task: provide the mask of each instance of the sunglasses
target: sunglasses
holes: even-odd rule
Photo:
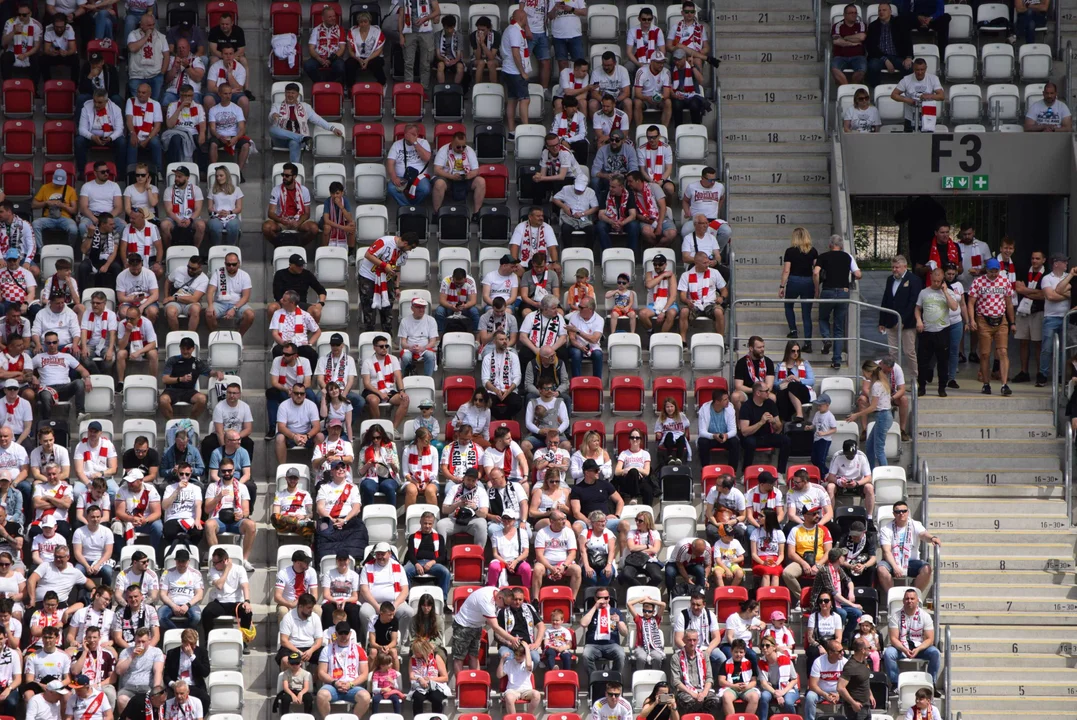
[[[282,173],[281,177],[284,179],[291,179],[296,177],[296,174],[292,173]]]
[[[178,477],[191,477],[192,474],[188,472],[187,473],[182,472],[178,473],[177,472]]]
[[[653,17],[640,17],[639,19],[641,23],[646,22],[651,22],[653,19]]]
[[[895,515],[898,514],[906,514],[909,512],[908,509],[898,509],[900,510],[895,510],[893,511]]]
[[[625,281],[618,281],[617,284],[619,286],[626,286],[629,284]]]
[[[7,563],[0,563],[0,568],[11,567],[12,565],[13,564],[9,562]]]
[[[297,356],[297,353],[290,353],[284,352],[286,353],[282,353],[282,357],[287,358],[292,358]]]
[[[148,173],[135,173],[135,177],[138,178],[143,178],[148,177]]]
[[[640,440],[642,439],[641,436],[635,435],[634,436],[630,436],[629,440]]]
[[[238,267],[239,263],[238,262],[234,262],[230,263],[227,262],[225,263],[226,267]]]
[[[387,344],[379,344],[374,346],[375,349],[385,349],[389,347],[389,345]]]
[[[46,340],[44,343],[46,345],[58,345],[58,341],[55,340],[51,341]]]
[[[820,598],[819,601],[820,604],[826,604],[831,603],[831,599],[829,598]]]
[[[297,391],[290,393],[294,396],[305,396],[305,392],[301,391]]]
[[[608,691],[607,696],[613,698],[619,698],[623,695],[621,693],[609,692]]]

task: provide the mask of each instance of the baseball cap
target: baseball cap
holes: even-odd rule
[[[185,548],[181,548],[175,552],[174,558],[177,562],[190,561],[190,552]]]
[[[344,342],[343,336],[339,333],[333,333],[330,338],[330,345],[335,346],[342,345]]]
[[[373,553],[391,552],[392,548],[388,542],[379,542],[374,546]]]
[[[296,478],[300,477],[300,473],[299,473],[298,469],[293,467],[288,469],[286,473],[286,477],[296,477]]]
[[[770,617],[770,621],[773,622],[779,621],[787,619],[785,614],[779,610],[775,610]]]
[[[655,51],[652,55],[650,59],[653,62],[664,62],[666,59],[665,55],[660,51]]]
[[[302,664],[302,659],[301,655],[297,652],[293,652],[288,655],[288,661],[289,665],[297,666]]]
[[[464,477],[471,477],[478,478],[478,470],[475,468],[468,468],[464,473]]]
[[[190,337],[184,336],[180,341],[179,346],[182,348],[194,348],[195,344],[194,340]]]
[[[422,400],[418,405],[419,409],[428,408],[432,408],[435,406],[433,401],[428,398]]]
[[[686,57],[686,53],[683,49],[679,48],[673,52],[674,59],[680,59]]]
[[[986,261],[985,266],[987,270],[999,270],[1001,266],[999,262],[996,258],[991,258]]]
[[[137,469],[132,469],[126,473],[124,479],[128,483],[141,481],[145,477],[145,473],[141,470]]]
[[[61,168],[59,168],[54,171],[53,176],[53,184],[58,185],[63,185],[67,183],[67,174],[65,170]]]
[[[91,685],[92,683],[91,679],[85,674],[77,674],[72,680],[70,687],[74,688],[87,687]]]
[[[69,691],[67,687],[59,680],[52,680],[46,686],[46,690],[54,692],[60,695],[67,695]]]
[[[14,248],[9,248],[4,254],[5,260],[13,260],[11,259],[19,260],[20,254],[18,250]]]
[[[188,167],[184,165],[180,165],[175,168],[173,172],[175,174],[182,174],[185,176],[190,176],[190,171]]]
[[[334,460],[330,462],[330,469],[335,470],[339,468],[344,466],[344,463],[340,460]]]
[[[584,191],[588,185],[588,181],[586,177],[582,175],[580,175],[575,178],[574,185],[574,189],[578,191]]]
[[[16,388],[16,389],[20,387],[19,382],[13,378],[8,378],[4,383],[4,388]]]
[[[91,421],[87,427],[87,431],[95,431],[99,432],[103,430],[101,423],[97,421]]]
[[[500,264],[519,264],[520,261],[512,256],[511,254],[506,253],[501,256],[500,260]]]
[[[584,472],[591,470],[598,471],[600,468],[599,464],[593,459],[588,459],[583,462],[582,469]]]
[[[95,51],[89,54],[89,60],[92,62],[96,62],[104,59],[103,53]]]
[[[652,259],[652,264],[664,264],[668,261],[664,254],[659,253],[655,255]]]
[[[298,254],[292,254],[289,258],[289,263],[300,266],[305,266],[306,260],[302,255]]]
[[[817,404],[828,404],[828,405],[832,403],[831,397],[828,394],[824,393],[820,395],[816,399]]]
[[[43,527],[57,527],[57,521],[55,516],[50,514],[42,519],[39,524]]]
[[[842,450],[844,454],[855,453],[857,449],[857,444],[856,440],[850,438],[845,440],[843,444]]]
[[[624,135],[623,131],[618,128],[615,128],[610,131],[609,135],[609,139],[618,138],[624,139]]]
[[[416,297],[412,299],[411,305],[415,306],[419,306],[424,307],[428,305],[427,301],[421,297]]]
[[[328,421],[328,427],[343,427],[343,421],[339,418],[333,418]]]

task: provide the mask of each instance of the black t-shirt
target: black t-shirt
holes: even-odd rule
[[[753,400],[750,399],[741,406],[739,420],[746,420],[750,425],[754,425],[759,422],[765,413],[769,412],[775,417],[779,416],[778,408],[775,402],[769,399],[764,400],[762,406],[757,406]],[[769,423],[765,423],[755,434],[756,436],[773,434]]]
[[[218,52],[225,47],[233,47],[237,52],[246,46],[244,30],[237,25],[233,25],[232,31],[229,35],[225,35],[219,26],[215,27],[209,31],[208,42],[212,44],[216,44]]]
[[[812,248],[806,253],[802,252],[799,248],[790,247],[785,250],[783,261],[790,263],[790,276],[811,277],[813,274],[813,265],[818,255],[816,248]]]
[[[850,285],[850,280],[852,264],[852,258],[848,253],[838,250],[823,253],[816,258],[816,265],[821,268],[821,287],[827,289],[848,289]]]
[[[160,459],[158,451],[152,447],[149,448],[145,457],[141,459],[137,457],[133,448],[125,451],[122,457],[123,470],[139,469],[148,474],[150,469],[159,467],[160,463]]]
[[[581,513],[586,516],[597,509],[607,514],[610,509],[610,496],[616,492],[614,486],[609,482],[600,478],[592,485],[582,481],[574,485],[570,493],[570,500],[580,500]]]
[[[870,706],[871,697],[870,686],[870,669],[866,663],[859,662],[851,656],[846,663],[842,672],[842,676],[847,682],[847,691],[853,699],[865,705],[865,707]]]
[[[1031,263],[1025,263],[1016,265],[1015,272],[1015,280],[1024,284],[1031,289],[1038,289],[1042,290],[1042,280],[1050,273],[1050,269],[1045,266],[1041,266],[1040,270],[1043,274],[1033,288],[1029,282],[1029,273],[1031,269]],[[1045,309],[1045,300],[1033,300],[1030,313],[1042,313]],[[1023,298],[1022,296],[1018,296],[1018,304]],[[966,295],[969,288],[964,288]]]
[[[377,645],[387,646],[391,641],[391,636],[393,632],[399,632],[399,621],[395,616],[387,623],[383,623],[379,615],[373,619],[372,629],[375,634],[375,641]]]
[[[734,373],[734,379],[742,381],[746,387],[750,389],[755,381],[765,381],[765,376],[772,376],[776,375],[774,362],[768,358],[764,356],[763,362],[765,366],[765,375],[759,375],[759,362],[755,360],[753,364],[756,375],[754,380],[750,371],[749,355],[745,355],[736,362]]]

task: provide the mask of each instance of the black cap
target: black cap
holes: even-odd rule
[[[89,53],[89,61],[94,62],[100,61],[104,59],[104,55],[101,52],[96,51]]]
[[[850,438],[844,441],[843,446],[843,453],[847,454],[851,453],[855,453],[857,450],[857,444],[856,440]]]
[[[336,560],[349,560],[350,556],[347,552],[343,551],[338,551],[336,555]]]
[[[501,256],[500,260],[500,264],[519,264],[521,261],[515,258],[510,254],[506,253]]]
[[[342,345],[344,341],[343,336],[339,333],[334,333],[330,338],[330,345],[335,346]]]
[[[305,266],[306,260],[302,255],[295,253],[297,254],[292,254],[289,258],[289,263],[300,266]]]
[[[351,633],[351,629],[350,625],[345,621],[341,621],[335,625],[335,630],[338,635],[347,636]]]
[[[774,484],[776,480],[775,476],[771,472],[767,471],[761,471],[757,477],[757,482],[761,484],[764,483]]]
[[[182,348],[194,348],[195,344],[194,340],[188,336],[184,336],[180,341],[179,346]]]
[[[297,652],[293,652],[288,655],[288,661],[289,665],[297,666],[302,664],[302,656]]]
[[[593,459],[588,459],[583,462],[582,469],[585,472],[590,470],[597,471],[600,469],[599,464]]]
[[[174,557],[177,562],[190,561],[190,554],[188,550],[184,548],[180,548],[182,549],[177,550]]]
[[[180,165],[173,169],[173,174],[182,174],[189,177],[191,173],[188,167],[184,165]]]

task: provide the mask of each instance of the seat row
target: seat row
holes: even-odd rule
[[[1025,86],[1023,91],[1015,84],[998,83],[989,85],[986,89],[974,84],[956,84],[946,88],[947,98],[940,110],[940,118],[946,116],[956,123],[977,123],[996,120],[1006,123],[1022,123],[1023,111],[1042,98],[1045,83],[1032,83]],[[892,99],[891,94],[897,84],[880,84],[874,88],[874,102],[883,125],[901,125],[904,119],[904,111],[907,106]],[[863,85],[851,85],[839,86],[837,99],[839,118],[846,107],[851,106],[853,97],[857,89],[868,89]],[[1014,131],[1023,131],[1022,126],[1018,124]]]

